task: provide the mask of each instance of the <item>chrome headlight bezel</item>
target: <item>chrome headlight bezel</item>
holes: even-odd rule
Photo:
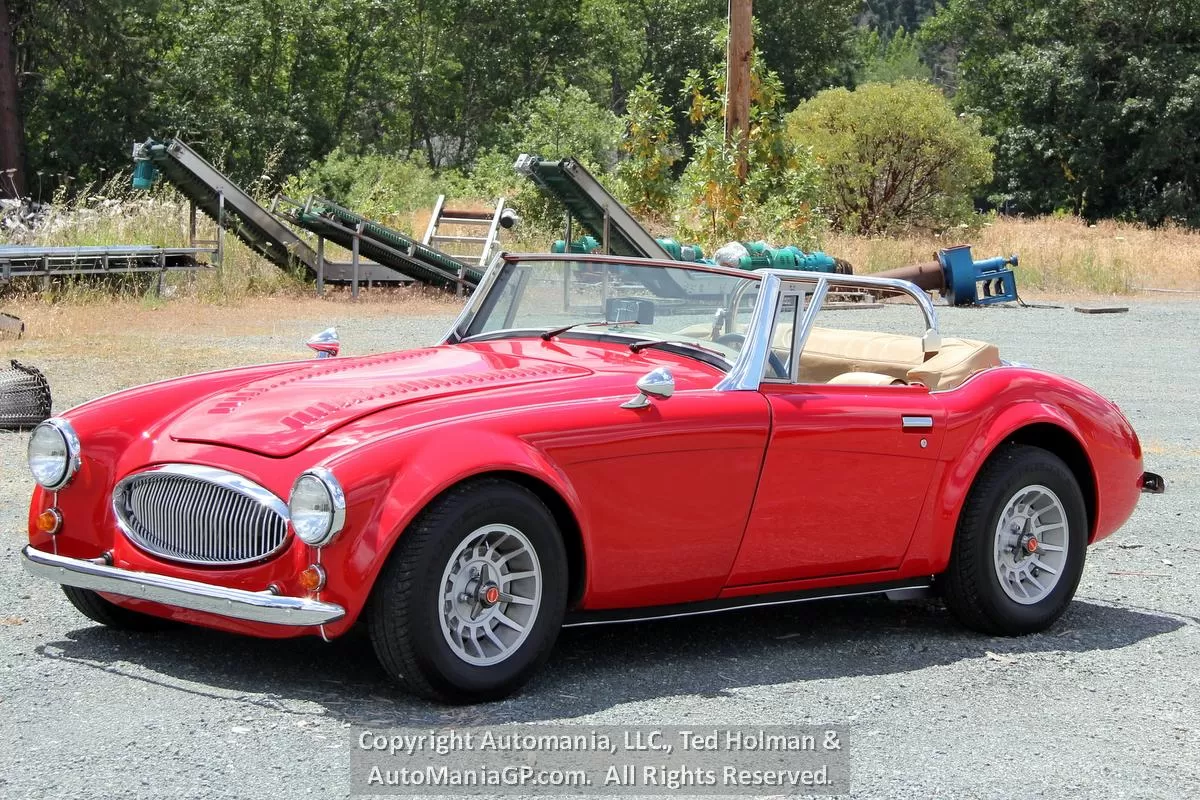
[[[332,471],[323,467],[315,467],[304,472],[296,479],[289,495],[288,510],[291,526],[297,537],[310,546],[322,547],[330,543],[344,527],[346,504],[344,491]],[[329,505],[327,511],[313,508],[311,497],[318,498],[318,502]],[[297,499],[310,504],[308,508],[296,509]],[[296,497],[298,490],[305,492],[313,491],[313,495]],[[322,520],[320,525],[309,524],[314,519]]]
[[[57,491],[68,485],[81,466],[81,445],[77,434],[69,422],[63,418],[53,417],[38,424],[31,433],[27,447],[27,466],[38,485],[49,491]],[[64,455],[61,467],[55,474],[55,479],[44,482],[33,468],[33,449],[39,435],[50,435],[57,436],[63,448]]]

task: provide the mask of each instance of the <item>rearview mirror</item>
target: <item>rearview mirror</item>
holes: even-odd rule
[[[636,409],[644,408],[650,405],[650,397],[656,397],[665,400],[673,395],[675,388],[674,378],[670,370],[664,367],[659,367],[641,377],[636,384],[639,394],[622,404],[621,408]]]

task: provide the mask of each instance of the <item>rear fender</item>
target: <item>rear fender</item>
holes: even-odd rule
[[[902,570],[906,574],[935,575],[946,569],[959,517],[967,496],[981,469],[993,452],[1021,428],[1040,423],[1055,425],[1065,431],[1082,444],[1084,438],[1071,416],[1057,406],[1031,400],[1006,406],[976,423],[948,431],[942,453],[960,453],[958,459],[942,462],[931,484],[930,492],[918,524],[917,531],[928,531],[928,535],[915,537],[905,558]],[[1089,470],[1095,471],[1089,457]]]

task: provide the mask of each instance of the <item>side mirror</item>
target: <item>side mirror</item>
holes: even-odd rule
[[[621,405],[622,408],[633,409],[645,408],[650,405],[650,398],[655,397],[665,400],[673,395],[675,388],[674,378],[670,370],[664,367],[659,367],[646,374],[639,379],[636,384],[639,394]]]
[[[336,327],[330,327],[312,337],[306,342],[306,346],[315,351],[318,359],[338,356],[340,349],[340,343],[337,332]]]

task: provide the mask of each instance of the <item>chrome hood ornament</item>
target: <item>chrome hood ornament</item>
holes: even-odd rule
[[[311,337],[305,345],[316,352],[316,358],[328,358],[337,356],[340,351],[340,341],[335,327],[331,327]]]

